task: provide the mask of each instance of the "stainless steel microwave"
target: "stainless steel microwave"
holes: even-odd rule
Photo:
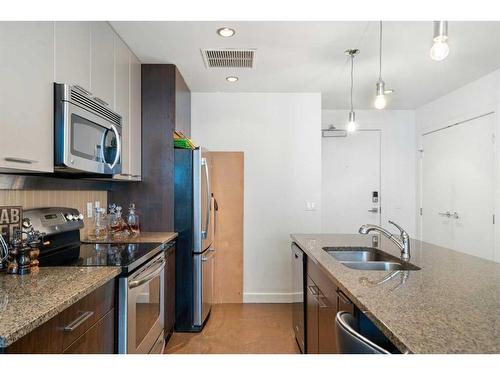
[[[86,90],[78,86],[55,83],[54,115],[55,127],[55,152],[54,156],[55,164],[55,170],[76,173],[87,173],[113,175],[121,173],[122,169],[121,160],[121,149],[122,117],[117,113],[109,109],[104,101],[94,96]]]

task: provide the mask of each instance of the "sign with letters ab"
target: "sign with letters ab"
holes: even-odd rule
[[[9,243],[15,228],[20,228],[22,221],[22,206],[0,206],[0,234],[3,235],[5,240]]]

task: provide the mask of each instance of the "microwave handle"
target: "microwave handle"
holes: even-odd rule
[[[101,142],[102,159],[108,166],[112,171],[114,167],[115,167],[119,160],[121,156],[121,143],[120,136],[116,127],[112,124],[111,125],[111,129],[115,134],[117,142],[117,152],[114,160],[112,164],[107,163],[104,152],[105,146],[104,147],[105,137],[105,133],[103,136]]]

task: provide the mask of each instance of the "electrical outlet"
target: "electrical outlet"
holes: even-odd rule
[[[87,216],[88,218],[92,218],[93,216],[93,203],[91,202],[87,202],[86,206],[87,212]]]

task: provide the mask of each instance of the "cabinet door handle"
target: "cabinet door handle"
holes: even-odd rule
[[[64,327],[64,331],[67,332],[72,332],[92,316],[95,313],[92,311],[88,311],[84,312],[70,324]]]
[[[325,296],[321,294],[319,295],[318,295],[317,299],[319,307],[320,308],[326,308],[330,306],[324,302]]]
[[[314,286],[308,286],[309,291],[310,291],[313,296],[318,296],[319,292],[319,290],[317,286],[313,285]]]
[[[12,157],[5,157],[4,160],[10,162],[22,163],[27,164],[33,164],[39,162],[36,160],[26,159],[22,158]]]

